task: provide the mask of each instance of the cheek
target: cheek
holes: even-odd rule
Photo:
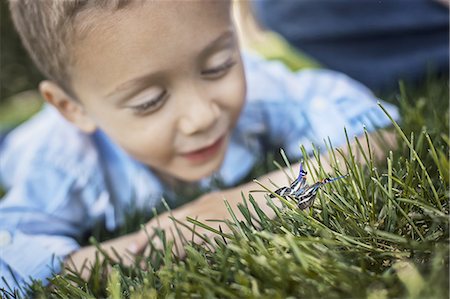
[[[232,112],[234,118],[237,118],[245,101],[246,95],[246,82],[244,72],[241,64],[235,74],[224,87],[224,91],[227,94],[226,101],[222,104],[226,107]]]
[[[109,113],[104,113],[98,120],[98,124],[101,130],[105,132],[111,139],[131,156],[135,159],[149,166],[154,167],[166,163],[171,159],[173,152],[173,129],[174,125],[172,119],[164,113],[156,114],[152,114],[145,116],[136,116],[124,110],[116,110]]]
[[[128,140],[124,140],[123,146],[126,151],[136,159],[149,166],[156,167],[160,165],[164,165],[170,162],[174,153],[173,140],[169,124],[161,123],[157,125],[153,125],[134,133],[128,133]]]
[[[173,151],[171,139],[167,138],[168,134],[164,134],[161,129],[157,130],[149,130],[132,133],[128,133],[127,136],[120,141],[121,147],[134,158],[150,166],[154,166],[159,163],[164,163],[170,160]]]

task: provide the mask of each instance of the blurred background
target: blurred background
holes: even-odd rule
[[[38,85],[42,77],[37,69],[36,69],[22,46],[19,38],[13,27],[9,14],[8,4],[6,0],[0,0],[0,132],[16,125],[24,120],[39,109],[42,101],[36,90]]]
[[[429,73],[448,74],[449,68],[449,1],[423,0],[296,0],[280,0],[274,1],[260,0],[251,2],[254,13],[259,22],[267,29],[273,30],[283,36],[291,45],[319,61],[324,67],[344,73],[361,82],[375,92],[384,92],[395,91],[400,79],[412,84],[421,84]]]

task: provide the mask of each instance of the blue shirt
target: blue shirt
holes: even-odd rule
[[[138,208],[157,206],[160,202],[165,187],[149,168],[133,159],[113,143],[100,130],[91,135],[82,133],[60,116],[54,108],[48,106],[30,120],[9,134],[0,148],[0,181],[8,191],[0,203],[0,272],[12,287],[17,287],[11,275],[11,270],[21,284],[30,281],[30,277],[44,281],[55,272],[60,271],[60,261],[80,247],[76,239],[100,221],[104,221],[109,229],[114,229],[124,221],[124,212],[133,200]],[[310,153],[313,144],[324,146],[324,140],[329,137],[334,147],[345,144],[344,126],[351,137],[363,134],[364,126],[369,131],[390,125],[390,121],[377,105],[377,101],[368,89],[342,74],[325,70],[305,70],[295,73],[291,72],[279,62],[269,62],[247,54],[244,59],[247,81],[247,100],[236,125],[221,168],[211,177],[219,177],[225,186],[233,186],[247,175],[268,144],[272,148],[282,147],[292,159],[300,156],[300,144]],[[394,119],[398,119],[397,109],[391,105],[383,103]],[[211,178],[205,178],[201,183],[207,185]],[[6,286],[0,279],[0,288]]]

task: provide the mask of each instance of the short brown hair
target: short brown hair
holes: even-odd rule
[[[76,98],[76,94],[72,88],[69,71],[73,58],[71,45],[77,42],[73,40],[77,27],[75,23],[75,17],[82,11],[91,10],[95,8],[112,9],[121,9],[129,0],[10,0],[9,3],[12,19],[19,34],[22,42],[28,53],[40,71],[49,79],[55,82],[71,96]]]

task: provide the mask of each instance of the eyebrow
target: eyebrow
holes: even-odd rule
[[[222,42],[226,41],[234,35],[234,31],[231,29],[229,29],[225,31],[215,39],[206,46],[201,52],[202,56],[203,55],[212,51],[219,45],[221,45]]]
[[[112,96],[118,92],[125,90],[132,86],[138,86],[145,82],[150,81],[152,77],[158,76],[159,72],[154,72],[137,77],[125,82],[120,84],[112,91],[104,97],[108,98]],[[205,55],[211,52],[223,42],[234,35],[234,31],[230,28],[225,31],[207,45],[200,53],[201,56]]]

